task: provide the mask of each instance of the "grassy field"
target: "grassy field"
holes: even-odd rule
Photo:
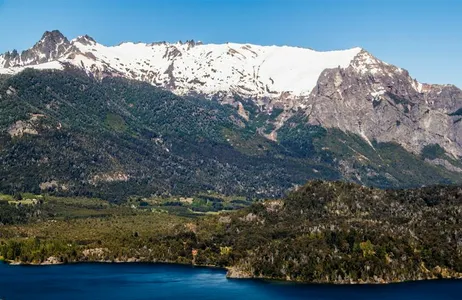
[[[250,206],[254,201],[241,196],[227,196],[215,193],[200,193],[190,197],[162,197],[140,198],[132,198],[127,201],[127,204],[138,209],[149,209],[152,211],[162,211],[177,215],[192,217],[205,214],[216,213],[223,211],[229,211],[239,209]]]
[[[2,225],[0,233],[0,255],[6,256],[8,260],[17,260],[38,263],[42,262],[49,257],[59,256],[61,261],[73,261],[82,259],[84,249],[110,249],[110,254],[107,259],[124,257],[124,255],[136,256],[133,249],[139,249],[157,239],[172,235],[185,228],[185,224],[191,223],[193,219],[178,216],[167,211],[157,211],[150,208],[142,208],[136,207],[131,204],[116,205],[100,199],[90,198],[65,198],[45,196],[41,204],[32,204],[30,199],[17,200],[11,203],[22,203],[22,206],[12,205],[7,205],[0,208],[10,208],[10,213],[17,213],[22,218],[12,218],[18,223]],[[97,257],[101,259],[106,257]]]

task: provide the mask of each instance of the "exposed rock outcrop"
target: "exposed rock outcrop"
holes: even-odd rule
[[[380,61],[365,51],[361,51],[347,68],[326,69],[321,75],[315,88],[309,98],[306,113],[310,123],[329,128],[336,128],[355,133],[361,136],[372,145],[373,140],[380,142],[397,142],[409,151],[419,154],[423,147],[432,144],[438,144],[454,157],[462,157],[462,124],[457,121],[459,117],[457,112],[462,106],[462,91],[453,86],[429,85],[422,85],[410,77],[407,71]]]

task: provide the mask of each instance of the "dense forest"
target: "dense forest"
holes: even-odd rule
[[[249,101],[239,99],[249,116],[248,120],[240,116],[236,108],[205,99],[178,96],[145,83],[118,78],[104,78],[101,82],[76,71],[39,71],[28,69],[14,76],[0,76],[0,191],[9,194],[22,192],[49,193],[59,196],[100,197],[114,202],[126,200],[129,196],[172,195],[190,195],[200,192],[211,191],[227,195],[236,195],[254,198],[276,198],[310,179],[345,180],[382,188],[417,187],[430,184],[447,184],[460,182],[460,174],[426,162],[425,158],[447,155],[430,147],[420,156],[409,153],[396,144],[373,142],[374,149],[359,136],[337,130],[308,125],[306,116],[295,113],[277,132],[277,141],[268,140],[261,133],[267,133],[274,129],[274,121],[282,111],[276,109],[270,114],[263,112]]]
[[[347,283],[354,282],[390,282],[438,278],[462,277],[462,236],[461,229],[462,189],[458,187],[434,187],[406,190],[384,190],[369,188],[350,183],[311,181],[281,200],[262,201],[237,211],[181,216],[167,210],[147,208],[141,204],[115,204],[98,199],[45,196],[36,205],[19,204],[27,200],[12,200],[1,206],[0,220],[3,224],[0,239],[0,254],[5,260],[35,263],[58,263],[88,261],[130,261],[167,262],[226,267],[230,277],[257,277],[299,281]]]

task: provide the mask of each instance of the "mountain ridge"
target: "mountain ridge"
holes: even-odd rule
[[[44,114],[58,115],[60,121],[75,117],[48,106],[51,98],[63,105],[79,106],[83,112],[95,105],[85,98],[89,86],[100,91],[96,99],[105,106],[103,99],[113,95],[105,81],[120,78],[129,81],[118,81],[113,87],[125,90],[134,84],[131,79],[177,94],[179,98],[171,96],[169,123],[181,125],[176,121],[185,117],[182,105],[198,104],[202,122],[216,117],[208,115],[206,101],[222,105],[213,109],[227,115],[217,126],[223,126],[222,132],[212,131],[219,140],[206,140],[253,157],[265,153],[277,156],[283,153],[284,159],[308,159],[302,173],[297,172],[296,181],[288,169],[284,171],[285,188],[302,182],[303,172],[310,178],[320,171],[319,164],[328,171],[321,171],[319,178],[344,179],[378,187],[401,186],[409,187],[432,183],[455,182],[462,169],[462,91],[455,86],[423,84],[411,77],[408,71],[380,60],[364,49],[356,48],[344,51],[322,52],[302,48],[237,44],[205,44],[188,41],[184,43],[123,43],[118,46],[105,47],[88,36],[81,36],[70,41],[58,31],[47,31],[35,46],[21,53],[8,53],[0,57],[0,65],[17,67],[0,68],[0,79],[10,76],[0,94],[0,102],[9,111],[17,93],[23,93],[29,96],[19,98],[30,106],[29,98],[37,99]],[[113,122],[122,135],[124,127],[137,131],[147,127],[155,131],[161,126],[156,105],[164,105],[147,93],[157,94],[157,89],[130,89],[132,98],[146,106],[155,116],[136,111],[137,124],[124,125],[125,117],[134,118],[126,99],[117,99],[118,111],[108,106],[107,116],[95,116],[101,127]],[[14,140],[35,133],[40,112],[33,109],[23,116],[7,116],[3,131]],[[67,90],[66,84],[77,85],[83,75],[92,79],[77,89]],[[202,139],[212,134],[204,131],[200,124],[190,124]],[[67,82],[62,88],[52,84],[53,79]],[[44,89],[26,85],[24,80],[31,80]],[[77,97],[82,103],[62,100],[68,97]],[[145,103],[138,93],[152,100],[151,104]],[[73,121],[74,125],[87,126],[78,119]],[[146,123],[145,116],[149,119],[155,117],[156,123]],[[407,172],[414,173],[412,178],[402,177]],[[177,129],[169,128],[165,133],[172,134]],[[407,165],[407,169],[395,170],[402,167],[397,162]],[[42,72],[24,71],[28,68],[37,69]],[[237,172],[226,170],[228,176]],[[423,175],[415,174],[420,167]],[[190,146],[197,147],[195,140]],[[81,107],[84,102],[90,107]]]
[[[327,67],[346,66],[361,49],[357,48],[346,50],[322,52],[297,47],[279,46],[263,46],[233,43],[221,44],[200,44],[190,41],[183,43],[139,43],[125,42],[115,46],[104,46],[88,36],[81,36],[69,41],[58,31],[45,32],[40,41],[32,48],[21,53],[5,54],[0,57],[0,63],[3,67],[0,72],[5,73],[17,73],[23,67],[61,69],[66,62],[87,70],[99,78],[111,74],[148,82],[157,86],[164,86],[178,94],[186,94],[193,91],[210,97],[219,92],[236,92],[243,96],[251,96],[275,98],[286,92],[292,92],[296,97],[309,93],[309,88],[314,86],[320,72]],[[35,50],[42,43],[53,41],[59,36],[59,45],[63,45],[60,52],[44,61],[39,53],[37,59],[27,61],[23,59],[28,51]],[[324,61],[312,72],[313,66],[310,67],[309,79],[305,79],[307,74],[294,74],[290,80],[283,78],[296,69],[299,62],[288,60],[290,57],[301,58],[312,64],[316,64],[319,59],[330,55],[335,62]],[[277,62],[267,63],[274,55],[278,61],[285,56],[285,60],[278,65]],[[294,86],[294,78],[305,82]],[[61,62],[42,66],[41,63]],[[202,68],[206,71],[195,75]],[[197,65],[196,70],[187,70]],[[261,67],[270,69],[260,71]],[[228,85],[224,80],[233,82]],[[275,78],[282,72],[281,78]],[[184,63],[186,68],[180,68]],[[331,60],[330,56],[324,59]],[[290,66],[284,68],[289,62]]]

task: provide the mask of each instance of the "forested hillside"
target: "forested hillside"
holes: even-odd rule
[[[410,190],[384,190],[367,188],[352,183],[315,181],[308,183],[284,199],[260,202],[242,210],[210,215],[193,214],[188,217],[180,217],[161,209],[122,204],[117,205],[98,199],[44,197],[40,203],[15,206],[0,203],[0,221],[3,225],[0,237],[0,259],[37,264],[90,261],[121,262],[131,261],[166,262],[225,267],[229,269],[228,275],[232,277],[257,277],[299,281],[348,283],[353,282],[371,282],[378,283],[437,278],[462,278],[462,242],[461,227],[462,189],[458,187],[433,187]]]

